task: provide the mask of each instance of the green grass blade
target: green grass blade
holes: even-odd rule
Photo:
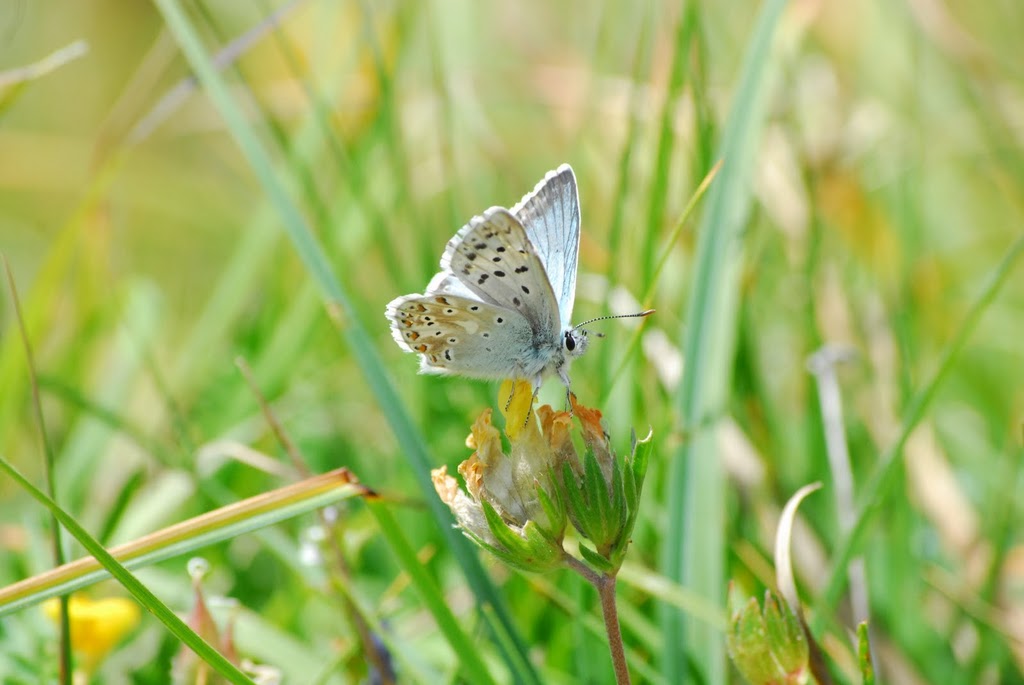
[[[772,38],[786,0],[769,0],[764,4],[743,64],[743,72],[723,134],[719,157],[724,160],[721,172],[707,195],[707,208],[698,238],[698,257],[686,321],[685,340],[686,368],[678,399],[686,426],[693,434],[675,457],[670,482],[669,519],[663,561],[665,575],[717,604],[725,600],[724,478],[716,444],[716,417],[724,411],[728,401],[736,333],[739,276],[743,258],[742,237],[751,200],[751,181],[765,109],[765,97],[775,64],[771,56]],[[685,682],[688,656],[702,681],[713,685],[725,682],[726,668],[722,635],[703,624],[668,609],[664,614],[665,643],[673,647],[666,653],[663,670],[668,682]]]
[[[695,4],[688,3],[682,10],[672,51],[671,70],[657,135],[657,151],[653,169],[651,188],[648,200],[645,241],[643,252],[644,263],[642,272],[645,292],[649,292],[657,281],[658,271],[655,267],[655,256],[658,252],[658,242],[665,224],[665,208],[668,191],[671,156],[675,145],[676,137],[674,133],[676,110],[683,91],[692,44],[694,24],[693,15],[697,10]],[[662,250],[662,261],[672,252],[667,247]],[[666,244],[670,245],[675,241],[669,240]]]

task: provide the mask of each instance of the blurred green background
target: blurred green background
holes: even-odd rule
[[[1024,229],[1024,5],[1014,2],[788,2],[764,52],[747,61],[759,80],[740,85],[762,3],[331,2],[183,2],[189,29],[212,58],[268,160],[261,167],[236,144],[240,129],[191,77],[180,32],[167,30],[170,2],[11,0],[0,4],[0,246],[11,267],[35,359],[59,502],[106,545],[118,543],[289,481],[282,451],[234,360],[244,357],[276,415],[316,472],[347,466],[386,501],[500,681],[513,680],[473,609],[473,601],[388,417],[410,415],[432,464],[454,467],[470,454],[464,443],[472,419],[496,401],[497,383],[416,376],[417,361],[394,345],[382,312],[389,299],[425,288],[448,238],[470,217],[492,205],[510,206],[561,161],[572,163],[579,181],[583,228],[576,319],[656,307],[635,347],[633,326],[611,323],[572,370],[580,401],[603,410],[613,443],[627,451],[630,428],[653,426],[656,448],[621,598],[625,640],[646,681],[680,672],[715,683],[719,672],[665,626],[664,609],[694,589],[657,583],[673,574],[665,551],[702,528],[702,516],[673,505],[691,431],[680,387],[696,284],[727,278],[738,288],[736,309],[720,312],[735,328],[724,406],[717,406],[715,458],[726,474],[724,539],[705,551],[725,560],[721,576],[754,595],[771,582],[771,547],[779,508],[798,487],[819,479],[827,486],[805,504],[793,551],[801,589],[840,682],[857,682],[846,632],[855,623],[845,602],[821,603],[843,533],[825,447],[818,390],[804,363],[824,343],[848,345],[856,354],[838,373],[858,506],[876,660],[885,683],[1024,682],[1024,571],[1021,541],[1024,278],[1012,260],[992,298],[977,302]],[[368,677],[361,647],[321,569],[301,557],[314,520],[308,517],[202,551],[212,566],[206,590],[239,601],[239,652],[282,669],[290,682],[355,682]],[[458,664],[364,506],[349,504],[339,509],[341,542],[351,567],[351,590],[402,647],[400,682],[458,681]],[[597,612],[588,590],[565,572],[540,579],[513,573],[481,557],[509,608],[541,682],[613,682],[604,644],[575,619]],[[0,300],[0,454],[42,484],[43,450],[32,406],[30,376],[8,288]],[[755,119],[714,183],[736,182],[743,200],[730,274],[710,271],[697,249],[700,230],[717,230],[701,204],[676,238],[679,216],[719,156],[727,120]],[[0,586],[51,568],[49,516],[7,478],[0,478]],[[56,672],[55,628],[34,608],[0,619],[0,673],[7,682],[35,682]],[[163,682],[176,642],[146,617],[95,676],[95,682]],[[264,182],[270,172],[310,226],[351,303],[332,323],[310,263],[298,257]],[[162,600],[182,613],[192,604],[181,558],[138,573]],[[373,389],[373,369],[352,347],[354,330],[370,344],[399,395],[391,406]],[[49,70],[39,61],[78,40],[88,51]],[[561,391],[550,381],[543,396],[558,406]],[[253,449],[283,468],[244,459]],[[757,84],[764,92],[752,105],[742,97]],[[960,335],[966,343],[953,358],[943,357]],[[111,582],[94,594],[119,594]]]

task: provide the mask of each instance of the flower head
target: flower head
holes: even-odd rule
[[[631,532],[648,452],[645,448],[638,460],[635,453],[627,463],[624,477],[600,422],[601,413],[573,402],[573,412],[557,411],[546,405],[532,411],[533,393],[530,383],[505,381],[498,396],[505,422],[506,449],[499,430],[491,424],[492,411],[487,408],[474,423],[467,444],[476,451],[457,469],[466,483],[463,491],[443,466],[432,473],[435,489],[454,514],[460,527],[473,539],[511,565],[540,572],[563,564],[562,540],[568,519],[597,549],[581,551],[589,562],[604,570],[618,569]],[[574,416],[580,423],[586,458],[582,462],[571,435]]]

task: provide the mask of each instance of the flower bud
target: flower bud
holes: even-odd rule
[[[732,588],[730,588],[730,604],[733,608],[727,635],[727,648],[730,657],[739,672],[753,685],[800,685],[810,682],[809,649],[807,640],[799,620],[784,601],[767,590],[762,610],[754,597],[743,606],[739,606]]]
[[[565,490],[569,516],[575,528],[595,546],[593,550],[584,545],[580,547],[581,554],[591,565],[604,572],[615,572],[622,563],[638,513],[640,496],[652,445],[649,437],[639,442],[633,435],[631,455],[622,462],[617,459],[610,445],[609,437],[601,426],[601,412],[573,402],[573,410],[581,425],[586,451],[581,468],[577,457],[564,460],[562,470],[562,484]]]

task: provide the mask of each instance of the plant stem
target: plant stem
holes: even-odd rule
[[[563,560],[566,565],[585,579],[590,584],[597,588],[601,581],[602,576],[597,573],[584,563],[563,550]]]
[[[602,611],[608,637],[608,641],[618,685],[629,685],[631,681],[625,655],[617,612],[615,593],[616,580],[615,576],[602,576],[595,586],[599,593]]]
[[[564,553],[563,559],[567,566],[579,574],[596,589],[599,594],[603,617],[605,624],[617,685],[630,685],[631,681],[625,656],[625,652],[619,624],[615,599],[616,579],[614,575],[606,575],[596,572],[588,566],[568,553]]]

